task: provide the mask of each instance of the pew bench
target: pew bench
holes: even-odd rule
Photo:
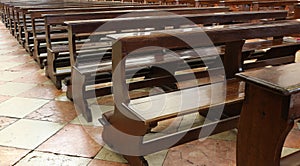
[[[259,1],[253,2],[252,9],[253,11],[262,10],[272,10],[276,9],[283,10],[287,10],[289,12],[289,16],[293,16],[294,10],[294,5],[300,1],[296,0],[282,0],[280,1]]]
[[[33,57],[38,63],[43,68],[42,63],[44,58],[39,58],[40,53],[46,53],[46,46],[42,47],[43,43],[45,43],[45,24],[43,15],[48,14],[54,14],[61,15],[61,16],[67,13],[90,13],[103,11],[124,10],[136,10],[153,9],[157,9],[176,8],[180,8],[184,6],[169,6],[149,5],[141,4],[140,6],[134,5],[136,6],[109,6],[95,7],[83,8],[85,7],[79,8],[63,8],[53,9],[33,10],[29,10],[28,13],[31,17],[31,21],[27,26],[28,28],[28,26],[32,27],[31,31],[27,29],[26,33],[30,33],[29,34],[25,36],[33,36],[34,38],[34,47]],[[36,26],[40,25],[41,27],[37,30]],[[36,36],[39,35],[39,37]]]
[[[151,5],[128,3],[85,3],[82,2],[78,3],[62,3],[55,4],[57,3],[51,4],[45,5],[45,4],[34,6],[15,6],[15,11],[17,19],[18,21],[18,17],[23,18],[28,18],[30,19],[30,15],[34,14],[33,15],[33,23],[34,25],[35,18],[38,19],[42,18],[40,14],[47,13],[62,13],[87,11],[92,12],[90,11],[109,10],[116,10],[122,7],[127,8],[125,7],[137,8],[142,7],[157,8],[161,8],[164,6],[152,5]],[[23,29],[26,29],[26,25],[19,24],[21,25],[18,28],[19,31],[22,31],[30,34],[26,35],[25,42],[27,44],[29,39],[27,38],[33,36],[33,32],[29,31],[29,32]],[[30,23],[29,21],[27,27],[32,27],[31,23],[32,19]],[[30,53],[30,49],[26,49],[29,51]],[[180,7],[182,6],[178,6],[176,7]],[[15,25],[15,26],[19,26],[19,25]],[[18,33],[21,34],[20,32]],[[33,39],[32,42],[33,44]]]
[[[54,8],[77,8],[83,6],[104,6],[104,4],[94,3],[85,3],[67,2],[62,1],[60,2],[53,2],[49,1],[43,2],[37,2],[39,1],[31,3],[31,2],[22,3],[24,2],[9,3],[9,5],[7,6],[9,17],[9,29],[10,29],[13,36],[16,36],[15,32],[17,32],[16,29],[17,28],[16,24],[17,8],[19,8],[21,6],[37,5],[35,6],[45,8],[45,7]]]
[[[55,14],[44,15],[46,23],[46,34],[44,39],[46,43],[48,50],[54,50],[51,48],[55,47],[56,43],[55,41],[65,42],[65,45],[68,45],[68,34],[63,32],[64,33],[55,33],[51,32],[52,27],[59,25],[64,25],[64,21],[80,20],[87,19],[93,19],[114,18],[122,15],[126,15],[126,17],[130,17],[129,13],[133,13],[134,15],[143,16],[151,15],[166,14],[163,12],[170,12],[175,13],[179,15],[184,14],[200,13],[213,12],[219,12],[228,11],[228,8],[220,7],[215,8],[177,8],[155,9],[141,10],[143,11],[131,10],[109,11],[100,12],[86,13],[78,13],[59,15]],[[55,76],[56,74],[54,61],[57,59],[54,57],[59,57],[60,52],[54,51],[48,51],[47,56],[41,57],[41,62],[44,58],[48,58],[46,64],[47,64],[45,72],[56,86],[57,88],[61,88],[61,80],[64,78],[58,78]],[[82,35],[78,34],[79,38],[83,38],[84,35],[88,38],[90,36],[86,34]],[[65,76],[71,75],[69,71]],[[61,38],[56,38],[58,34]],[[39,42],[37,41],[35,45],[37,46]],[[68,63],[67,61],[65,64],[70,63],[70,59]],[[65,66],[67,67],[71,65]]]
[[[294,18],[296,19],[300,18],[300,4],[298,3],[294,5]]]
[[[164,11],[173,12],[178,14],[189,13],[195,13],[208,12],[209,10],[218,12],[224,11],[228,11],[228,8],[221,7],[221,8],[182,8],[182,5],[179,9],[178,5],[177,8],[172,8],[172,6],[168,6],[164,8],[155,6],[147,6],[143,7],[139,7],[131,8],[133,7],[124,8],[121,10],[116,10],[120,8],[112,8],[107,10],[109,11],[95,12],[76,13],[64,14],[47,14],[43,15],[45,19],[46,23],[45,35],[37,40],[35,46],[38,46],[40,42],[41,43],[46,42],[47,47],[50,48],[52,47],[52,41],[54,42],[55,40],[51,40],[51,35],[49,39],[48,37],[51,32],[52,34],[52,27],[55,26],[59,25],[63,25],[64,21],[82,20],[89,19],[93,19],[112,18],[117,17],[121,15],[139,11],[136,9],[148,9],[146,10],[139,10],[142,12],[139,14],[143,14],[145,15],[153,13],[154,8],[158,11]],[[41,66],[44,59],[44,57],[39,58],[39,51],[35,55],[38,62]],[[58,40],[62,41],[67,41],[67,33],[63,32],[66,35]],[[40,48],[36,48],[37,51]]]
[[[131,57],[135,59],[142,58],[148,59],[147,55],[155,57],[153,61],[143,61],[145,66],[161,66],[154,63],[162,63],[161,67],[165,64],[171,63],[171,66],[177,66],[178,60],[176,57],[173,62],[169,62],[168,53],[172,54],[171,51],[189,51],[190,47],[179,39],[171,35],[152,34],[154,35],[146,35],[121,38],[114,43],[112,47],[113,73],[113,90],[115,106],[115,111],[104,113],[100,121],[104,126],[102,135],[105,142],[110,147],[117,152],[123,155],[128,161],[130,165],[147,165],[147,161],[143,159],[143,156],[158,151],[203,137],[208,136],[204,134],[200,136],[200,131],[212,126],[217,125],[213,133],[221,132],[235,128],[238,120],[238,116],[233,116],[230,118],[222,119],[218,126],[215,119],[210,123],[201,126],[196,126],[173,133],[148,139],[147,136],[159,123],[173,118],[196,113],[205,113],[213,107],[216,109],[222,107],[223,102],[210,102],[213,95],[211,89],[218,90],[215,94],[215,101],[224,101],[224,107],[227,111],[238,112],[242,105],[243,98],[241,82],[234,80],[229,80],[224,84],[224,75],[215,75],[215,80],[212,76],[207,84],[205,81],[202,86],[198,86],[181,89],[180,91],[168,92],[151,96],[134,99],[130,99],[128,90],[132,88],[139,88],[165,85],[174,81],[169,74],[161,73],[156,73],[156,75],[138,82],[139,86],[135,82],[131,83],[126,82],[128,76],[127,72],[133,72],[129,69],[136,68],[135,71],[140,71],[144,68],[143,64],[138,64],[130,63]],[[204,40],[202,43],[196,44],[200,50],[209,45]],[[131,54],[131,52],[149,46],[156,46],[145,50]],[[187,74],[182,74],[173,76],[178,80],[183,80],[177,77],[184,77],[183,81],[187,81],[185,77]],[[163,51],[160,49],[173,50],[164,54],[158,54]],[[211,52],[212,55],[203,55],[204,58],[217,55]],[[225,85],[227,87],[226,94],[223,90]],[[127,152],[128,146],[132,147]],[[123,137],[123,141],[117,139]],[[184,54],[179,57],[186,57]],[[75,100],[75,96],[74,101],[75,105],[77,104]],[[213,66],[209,71],[214,69]]]
[[[195,5],[198,6],[227,6],[233,11],[250,11],[252,7],[253,1],[254,0],[219,0],[214,1],[204,0],[197,0],[196,2],[195,0]]]
[[[111,82],[111,61],[108,59],[104,62],[100,64],[101,68],[96,69],[89,66],[97,66],[101,58],[104,54],[109,56],[110,48],[108,48],[104,51],[98,53],[88,57],[85,53],[82,59],[80,53],[78,56],[75,40],[77,34],[89,34],[95,31],[99,27],[109,21],[116,23],[119,26],[114,26],[116,31],[120,32],[125,29],[120,25],[127,25],[129,21],[131,24],[130,28],[144,28],[149,27],[160,26],[162,25],[153,25],[152,22],[161,22],[163,27],[170,26],[178,26],[180,21],[170,21],[175,18],[169,17],[151,18],[120,19],[119,22],[117,19],[109,20],[99,20],[80,22],[66,22],[69,27],[70,38],[69,39],[71,60],[71,64],[75,70],[72,74],[72,80],[74,74],[77,84],[76,88],[81,90],[75,94],[79,101],[95,97],[94,90],[96,93],[96,97],[111,94],[110,86],[94,89],[86,90],[87,86],[103,83],[107,83]],[[255,44],[253,42],[245,44],[242,51],[243,57],[242,61],[256,58],[257,59],[256,63],[245,64],[242,68],[246,69],[256,67],[267,65],[273,65],[294,62],[295,54],[299,49],[299,44],[295,43],[281,43],[283,42],[275,43],[273,41],[265,41],[264,44],[261,42]],[[266,17],[261,10],[259,13],[243,12],[238,13],[216,14],[188,15],[184,17],[192,20],[194,23],[203,24],[215,23],[217,19],[219,23],[230,22],[241,18],[248,19],[257,19]],[[284,49],[284,47],[289,51],[285,53],[281,52],[275,57],[269,55],[274,49],[278,48]],[[85,115],[85,111],[88,115],[90,111],[85,100],[84,105],[77,106]],[[72,88],[70,79],[65,80],[68,86],[67,91],[67,96],[72,97]],[[258,49],[262,49],[265,48],[270,48],[265,52],[254,56],[253,52]],[[218,47],[220,56],[221,55],[225,54],[224,47]],[[66,63],[57,59],[57,63],[56,66],[60,66],[59,63]],[[84,29],[85,25],[91,28],[89,29]],[[99,72],[99,76],[93,76]],[[144,22],[142,24],[134,24],[136,23]],[[62,71],[66,71],[64,67]],[[275,13],[274,12],[272,16],[273,18]],[[265,57],[260,55],[265,54]],[[221,18],[218,20],[218,16]],[[211,19],[213,16],[214,20]],[[87,66],[85,70],[85,65]],[[170,22],[170,24],[166,23]]]
[[[195,1],[196,6],[227,6],[233,11],[247,11],[251,10],[253,2],[255,2],[252,0],[199,0]]]
[[[244,83],[239,80],[233,78],[234,74],[239,72],[242,48],[245,39],[278,35],[296,34],[299,33],[300,22],[296,20],[288,20],[286,21],[276,21],[260,24],[254,24],[239,28],[233,25],[223,29],[216,29],[204,31],[199,31],[195,30],[182,32],[175,31],[167,34],[162,32],[152,32],[150,35],[132,36],[123,37],[117,36],[118,40],[113,44],[112,49],[113,73],[112,71],[114,101],[115,109],[105,113],[99,120],[103,125],[103,131],[102,136],[105,143],[116,152],[123,155],[130,165],[147,165],[147,161],[143,157],[143,156],[190,141],[201,138],[230,129],[236,128],[239,117],[239,112],[244,101]],[[131,82],[127,82],[129,78],[127,72],[130,72],[131,66],[129,62],[131,58],[142,57],[152,54],[159,64],[164,63],[165,54],[153,54],[154,50],[161,52],[164,50],[188,50],[192,47],[181,39],[190,39],[197,42],[193,43],[193,48],[197,48],[202,49],[209,45],[207,41],[203,41],[196,40],[201,33],[207,34],[215,46],[218,43],[226,43],[223,62],[226,75],[222,77],[222,73],[214,73],[219,75],[213,75],[210,79],[209,83],[194,87],[180,89],[180,91],[170,92],[162,92],[162,94],[155,94],[135,99],[130,97],[129,92],[132,88]],[[231,116],[222,118],[211,117],[212,122],[197,126],[190,125],[190,128],[183,128],[183,130],[166,134],[162,132],[160,135],[149,138],[148,136],[159,123],[173,118],[200,112],[201,113],[206,112],[208,109],[215,110],[214,114],[218,114],[217,108],[222,108],[221,105],[225,106],[222,115],[232,112]],[[144,87],[160,86],[161,79],[166,73],[161,73],[156,77],[146,78],[140,82],[139,88]],[[201,132],[207,127],[213,127],[210,125],[216,125],[207,136]],[[240,163],[243,164],[247,163],[252,164],[252,161],[262,156],[255,154],[257,158],[254,157],[249,160]],[[215,66],[208,66],[207,72],[213,71]],[[254,146],[246,141],[242,146]],[[248,157],[247,153],[250,147],[246,147],[244,156]],[[139,71],[144,67],[139,66],[135,71]],[[260,140],[261,136],[257,136],[253,139]],[[271,115],[273,109],[267,109]],[[273,97],[265,97],[267,101]],[[254,103],[255,107],[262,105]],[[248,130],[243,130],[246,135]],[[211,92],[217,89],[218,92]],[[270,124],[270,129],[274,126]],[[281,31],[274,32],[276,29]],[[140,50],[142,47],[147,49]],[[153,66],[150,62],[149,67]],[[216,98],[212,97],[215,93]],[[274,107],[281,108],[279,105]],[[219,78],[224,78],[220,80],[215,78]],[[137,81],[132,84],[138,84]],[[211,53],[212,56],[217,54]],[[235,59],[235,63],[231,61]],[[257,130],[264,129],[263,127]]]
[[[81,4],[77,4],[77,6],[65,4],[66,5],[56,4],[50,4],[46,5],[42,4],[42,5],[39,4],[35,6],[15,6],[15,22],[14,20],[15,33],[17,36],[20,43],[23,44],[24,48],[32,55],[33,47],[33,28],[31,23],[32,21],[30,15],[30,11],[46,9],[53,9],[64,8],[71,9],[85,7],[85,5],[81,6],[79,5]],[[44,24],[40,24],[40,28],[44,26]],[[37,22],[43,21],[42,20],[42,19],[37,20]]]

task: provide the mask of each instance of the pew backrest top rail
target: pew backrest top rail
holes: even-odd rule
[[[94,31],[105,23],[109,22],[113,24],[115,23],[119,26],[116,27],[117,30],[121,30],[131,25],[132,28],[134,24],[135,25],[139,25],[141,28],[153,25],[157,25],[161,24],[161,26],[177,26],[181,25],[185,22],[191,24],[191,23],[198,24],[225,23],[234,21],[251,20],[256,20],[261,19],[272,18],[283,19],[287,17],[287,11],[282,11],[276,10],[278,11],[270,11],[242,12],[229,12],[217,13],[195,14],[179,15],[163,16],[157,16],[139,17],[111,19],[82,20],[78,21],[66,21],[65,23],[73,33],[88,33]],[[176,21],[179,21],[176,25]]]
[[[167,9],[169,8],[161,9],[147,9],[138,11],[136,10],[123,10],[107,11],[95,12],[77,13],[57,14],[44,14],[43,16],[48,23],[50,24],[59,23],[63,21],[67,21],[80,20],[80,15],[82,20],[87,17],[93,17],[97,18],[96,15],[107,15],[104,17],[108,17],[110,18],[119,16],[119,15],[131,13],[132,16],[145,15],[153,13],[158,11],[162,12],[175,13],[182,13],[186,12],[187,14],[192,12],[197,13],[218,12],[224,12],[229,11],[229,8],[225,7],[221,7],[197,8],[193,8],[187,7],[189,8],[181,8]]]
[[[125,6],[123,7],[118,7],[112,8],[108,7],[92,8],[76,8],[56,10],[39,11],[37,10],[30,10],[29,13],[31,13],[31,17],[35,17],[37,18],[46,16],[50,17],[53,16],[53,17],[61,15],[66,17],[71,16],[80,15],[84,16],[84,15],[88,16],[92,14],[107,13],[118,13],[116,12],[123,10],[121,11],[134,12],[139,12],[137,11],[145,12],[149,12],[157,10],[168,10],[169,12],[181,10],[182,11],[190,12],[195,11],[206,11],[211,10],[216,12],[219,11],[219,12],[224,11],[229,11],[229,9],[225,7],[221,7],[207,8],[208,9],[203,8],[181,7],[175,7],[169,6],[163,7],[157,6],[159,7],[153,6],[137,6],[139,7],[133,6]]]
[[[200,30],[197,28],[188,32],[183,29],[170,30],[167,35],[161,31],[157,31],[151,32],[147,35],[143,34],[134,34],[131,36],[123,37],[122,35],[118,40],[118,42],[122,42],[122,46],[127,46],[122,50],[126,50],[127,54],[139,48],[144,47],[147,45],[159,46],[160,47],[175,49],[179,49],[178,45],[182,47],[187,47],[187,44],[183,44],[179,39],[175,40],[173,39],[180,38],[187,38],[192,40],[197,37],[197,34],[202,33],[206,34],[210,39],[214,43],[220,43],[237,41],[258,38],[270,37],[279,36],[283,36],[300,33],[300,20],[282,20],[278,21],[272,21],[260,23],[241,24],[237,24],[229,25],[226,27],[221,28],[205,29]],[[208,42],[204,41],[203,42],[195,43],[195,46],[206,46]],[[173,41],[172,43],[166,42],[159,42],[160,40],[167,41]],[[142,43],[141,41],[146,41],[145,38],[148,38],[147,42]]]
[[[183,8],[188,6],[169,5],[151,5],[153,6],[141,5],[142,6],[130,5],[130,4],[127,6],[107,6],[97,7],[99,6],[93,7],[84,7],[71,9],[75,11],[78,10],[83,10],[90,9],[91,11],[95,9],[101,9],[105,10],[116,9],[116,10],[126,8],[134,8],[138,9],[140,8],[144,9],[151,8]],[[29,9],[29,12],[55,12],[68,10],[69,9],[61,8],[51,9],[53,8],[49,9]]]

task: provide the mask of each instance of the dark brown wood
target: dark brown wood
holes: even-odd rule
[[[299,98],[300,90],[300,78],[294,76],[300,72],[300,65],[296,63],[292,64],[286,65],[237,74],[238,77],[246,81],[245,99],[242,111],[240,117],[238,137],[237,156],[237,165],[256,165],[260,164],[268,166],[280,166],[280,157],[283,145],[286,137],[294,125],[294,120],[300,117],[300,102]],[[288,157],[295,162],[299,162],[300,159],[296,160],[292,157]],[[284,161],[284,163],[289,163],[287,157]]]
[[[252,10],[254,11],[259,10],[265,10],[282,9],[287,10],[289,12],[289,16],[293,16],[294,12],[294,4],[299,3],[299,1],[297,0],[279,0],[275,1],[274,0],[270,1],[257,1],[253,2],[252,6]]]
[[[144,98],[136,99],[130,99],[130,95],[127,89],[125,64],[125,60],[132,51],[149,46],[157,46],[147,50],[137,55],[146,56],[148,51],[152,52],[160,48],[165,48],[173,50],[180,49],[188,49],[191,47],[179,39],[186,38],[193,39],[197,32],[198,36],[201,31],[181,32],[177,30],[170,34],[165,34],[157,32],[153,32],[149,35],[121,37],[116,35],[117,42],[115,42],[112,48],[113,54],[113,79],[115,110],[107,114],[105,114],[101,120],[104,126],[103,134],[105,135],[104,140],[106,142],[119,153],[126,154],[128,147],[120,144],[120,138],[123,138],[134,145],[132,156],[139,156],[155,152],[164,148],[168,148],[179,144],[196,139],[199,137],[199,128],[193,128],[177,133],[173,133],[163,137],[141,143],[138,139],[130,136],[139,136],[143,137],[153,125],[160,121],[178,116],[198,112],[206,111],[213,106],[207,106],[199,100],[200,107],[189,105],[191,108],[181,111],[179,115],[175,110],[162,110],[158,112],[135,108],[146,108],[147,101],[154,101],[154,98],[149,100]],[[257,154],[250,160],[243,160],[242,164],[257,162],[255,165],[263,164],[264,165],[273,165],[272,160],[280,155],[283,140],[293,125],[287,118],[289,114],[278,111],[274,111],[274,109],[289,108],[290,106],[288,97],[274,96],[267,91],[257,103],[253,102],[250,106],[258,107],[269,102],[268,110],[260,112],[258,109],[256,114],[245,116],[246,120],[240,124],[245,124],[250,121],[250,125],[254,125],[258,124],[250,120],[264,118],[274,123],[265,127],[259,127],[260,132],[254,133],[254,137],[248,138],[249,134],[252,130],[242,130],[244,126],[240,125],[238,129],[245,132],[247,139],[244,143],[246,148],[242,152],[244,156],[249,157],[249,152],[254,154],[259,152],[260,158]],[[263,26],[251,24],[240,29],[235,25],[231,30],[230,25],[224,32],[231,31],[232,35],[235,40],[227,38],[217,33],[218,29],[205,31],[214,43],[223,42],[230,45],[228,48],[235,45],[241,47],[244,39],[249,39],[252,32],[255,38],[258,32],[262,36],[270,34],[260,33],[261,29],[264,33],[267,27],[272,29],[275,22],[264,24],[268,26]],[[241,104],[244,100],[243,95],[243,85],[233,80],[229,79],[226,86],[228,91],[226,93],[225,110],[230,108],[241,109]],[[253,139],[259,141],[263,138],[267,142],[261,146],[270,146],[273,153],[266,154],[267,151],[261,150],[266,153],[261,153],[257,150],[252,150],[255,143],[249,143]],[[192,88],[182,90],[178,92],[172,92],[160,95],[156,95],[158,101],[162,95],[172,95],[172,97],[166,97],[165,105],[168,105],[168,99],[172,98],[174,107],[179,108],[175,105],[176,94],[185,91],[196,91]],[[226,123],[221,123],[220,128],[227,129],[236,127],[234,121]],[[277,21],[280,28],[283,22],[300,26],[299,21]],[[199,94],[201,99],[206,98],[211,98],[205,90]],[[203,42],[195,43],[194,47],[202,47],[207,46],[207,42]],[[235,56],[233,51],[225,52],[224,58],[232,58],[229,56]],[[300,92],[299,83],[296,89],[294,84],[290,84],[293,90],[289,91],[291,93],[298,89]],[[196,88],[205,89],[214,84],[201,86]],[[299,111],[292,114],[295,118],[299,118]],[[251,86],[246,85],[246,94],[249,90]],[[267,134],[265,129],[270,129],[272,133]],[[188,136],[181,139],[177,138],[186,134]],[[124,124],[132,124],[128,129]],[[232,117],[223,121],[232,120],[236,118]],[[279,131],[275,131],[274,126],[278,127]],[[258,94],[252,94],[257,99]],[[250,101],[246,97],[246,104]],[[233,29],[237,30],[235,34],[232,30]],[[275,102],[270,102],[271,97]],[[267,138],[271,135],[274,139]],[[277,119],[273,114],[278,115]],[[244,32],[239,34],[239,30]],[[261,90],[256,93],[261,94]],[[261,137],[266,135],[266,139]],[[295,97],[291,100],[295,101]],[[178,140],[178,144],[174,140]],[[230,65],[223,65],[228,67]],[[300,105],[297,104],[298,109]],[[220,105],[213,105],[217,107]]]
[[[69,46],[71,57],[75,57],[76,52],[76,48],[75,41],[75,35],[82,33],[70,29],[69,35],[64,32],[60,34],[55,33],[55,34],[51,32],[51,26],[55,26],[60,25],[64,23],[64,21],[81,20],[80,22],[85,22],[80,19],[94,19],[112,18],[127,14],[126,18],[132,16],[127,13],[134,13],[138,16],[141,15],[145,16],[149,15],[153,15],[166,14],[163,12],[171,12],[179,15],[184,14],[191,13],[189,14],[197,13],[210,12],[214,12],[227,11],[228,8],[219,7],[217,8],[168,8],[152,10],[153,9],[143,10],[131,10],[109,11],[100,12],[84,13],[60,14],[52,15],[45,15],[46,29],[46,37],[38,38],[35,41],[35,45],[36,47],[42,42],[46,40],[46,43],[48,51],[48,57],[39,57],[38,52],[39,48],[35,48],[37,58],[40,66],[43,59],[47,58],[47,66],[45,71],[47,75],[51,78],[52,82],[54,82],[57,88],[61,88],[61,80],[70,75],[70,71],[67,71],[67,73],[60,75],[62,77],[58,78],[57,77],[55,66],[58,66],[54,62],[56,58],[61,53],[58,51],[53,51],[51,41],[67,41],[69,36],[70,42],[69,41]],[[69,64],[71,61],[71,65],[74,65],[75,59],[71,58],[70,62],[64,64]],[[282,17],[284,17],[284,12],[280,12],[282,13],[277,13],[274,15],[278,14]],[[90,26],[85,26],[86,31],[93,32],[88,30]],[[113,27],[119,30],[123,27]],[[140,28],[141,24],[136,24],[138,27],[135,28]],[[60,51],[65,53],[68,50]],[[50,49],[53,52],[49,52]],[[52,33],[54,35],[49,35]],[[104,22],[108,22],[108,20]],[[88,36],[89,34],[84,36]]]
[[[169,8],[152,10],[150,9],[137,11],[139,10],[126,10],[126,8],[123,9],[125,10],[115,11],[110,11],[82,13],[62,14],[52,14],[44,15],[46,23],[46,33],[51,33],[51,32],[50,28],[47,29],[48,26],[56,25],[60,25],[67,21],[70,21],[81,20],[77,22],[85,22],[82,20],[100,19],[114,18],[117,17],[127,14],[125,17],[131,17],[135,16],[139,17],[142,16],[157,15],[157,13],[166,14],[163,12],[171,12],[175,14],[181,15],[186,14],[205,13],[214,12],[221,12],[228,11],[228,8],[220,7],[216,8]],[[46,38],[47,44],[50,49],[51,47],[51,40],[50,38]],[[89,29],[88,30],[87,27],[83,28],[88,32],[94,32]],[[76,33],[81,33],[74,30],[73,29],[73,33],[78,34]],[[67,39],[65,35],[62,39]],[[282,17],[284,17],[282,12],[281,18]],[[132,15],[128,15],[130,12],[131,14]]]
[[[226,6],[230,7],[230,9],[235,11],[237,10],[241,11],[242,10],[251,10],[253,2],[255,1],[251,0],[219,0],[197,0],[196,2],[195,0],[196,6]]]
[[[121,3],[116,1],[114,2],[74,2],[54,1],[45,1],[41,2],[35,1],[37,2],[25,1],[27,2],[9,3],[7,4],[13,15],[17,16],[17,15],[21,16],[22,20],[24,18],[28,18],[29,12],[29,11],[38,10],[39,12],[47,10],[57,10],[56,13],[62,12],[65,8],[67,12],[72,10],[76,11],[76,9],[85,8],[83,9],[91,8],[91,11],[95,10],[95,8],[106,8],[110,7],[114,9],[123,6],[124,8],[129,6],[134,8],[140,6],[145,6],[160,7],[164,7],[162,6],[154,5],[150,5],[134,3]],[[14,26],[16,26],[15,22],[16,24],[17,22],[18,30],[19,30],[24,32],[22,23],[13,20]],[[178,6],[176,7],[180,7],[182,6]],[[19,20],[18,18],[15,20]]]
[[[295,19],[299,19],[300,17],[300,4],[296,4],[294,7],[294,17]]]
[[[232,34],[236,34],[238,38],[235,38],[236,41],[243,40],[243,38],[247,39],[256,38],[261,36],[263,37],[267,37],[266,32],[270,33],[266,28],[267,27],[253,24],[248,24],[249,29],[242,27],[239,29],[236,27],[232,29],[230,37],[225,39],[223,34],[228,32],[230,28],[223,31],[225,29],[216,29],[212,31],[210,30],[205,31],[214,42],[218,43],[227,42],[228,44],[232,42],[232,39],[236,36]],[[242,71],[242,62],[240,54],[236,54],[241,48],[242,44],[239,44],[234,47],[233,46],[231,50],[237,51],[235,52],[231,51],[233,56],[224,56],[225,67],[226,69],[227,78],[232,78],[236,72]],[[126,50],[129,52],[135,50],[138,46],[142,47],[139,42],[147,39],[137,37],[135,41],[131,41],[127,44]],[[165,41],[163,47],[175,48],[179,45],[182,45],[182,43],[177,43],[171,38],[162,38],[160,41]],[[272,63],[270,58],[265,64],[280,64],[289,62],[293,62],[292,58],[287,59],[274,59]],[[101,72],[105,73],[111,71],[110,62],[106,66],[100,69],[96,72],[102,73]],[[96,96],[101,95],[108,94],[112,91],[109,89],[105,90],[101,89],[100,91],[96,90]],[[91,70],[85,70],[87,71],[82,70],[81,75],[85,75],[85,79],[89,77],[90,74],[97,71]],[[281,27],[283,22],[284,21],[279,21],[277,26],[274,22],[266,26],[271,29],[273,25],[275,28],[276,26]],[[146,43],[150,45],[155,45],[161,42],[157,40]],[[285,35],[293,33],[297,33],[296,31],[292,32],[285,28],[285,32],[282,31]],[[271,36],[282,35],[278,33],[275,29],[272,34],[267,34]],[[81,94],[87,98],[95,96],[87,94],[89,93],[88,91],[86,94]],[[188,37],[193,38],[195,35],[191,33]],[[265,29],[265,32],[266,33],[259,33],[260,31]],[[233,60],[236,62],[235,65],[231,65]],[[230,51],[225,51],[225,53],[229,55]],[[249,33],[257,30],[257,33]],[[263,66],[264,64],[263,62],[258,66]],[[276,56],[271,58],[276,58],[280,56]],[[92,90],[91,93],[94,94],[94,90]],[[105,80],[110,82],[110,79]],[[223,38],[216,38],[221,36]],[[83,112],[88,109],[86,108]],[[86,84],[81,85],[85,86]],[[286,23],[291,21],[287,21]],[[110,77],[109,75],[106,77]],[[257,25],[254,27],[252,26]],[[243,31],[246,30],[247,32]],[[95,79],[94,77],[91,78]],[[258,28],[260,29],[255,29]],[[249,35],[254,35],[252,36]],[[235,42],[238,43],[240,42]],[[286,55],[281,55],[284,56]],[[291,55],[294,56],[296,55]],[[81,76],[76,76],[79,77]],[[85,97],[80,97],[83,98]]]
[[[242,67],[243,62],[242,61],[242,49],[245,42],[245,40],[242,40],[238,41],[225,43],[225,56],[227,57],[224,57],[224,67],[226,70],[226,77],[229,78],[233,78],[235,74],[243,70]],[[231,56],[226,56],[226,55],[230,55]]]
[[[39,46],[41,43],[45,43],[45,36],[37,38],[37,35],[40,34],[44,35],[45,31],[45,30],[44,26],[63,24],[63,21],[74,20],[89,19],[102,18],[106,18],[104,17],[99,17],[99,13],[96,13],[102,11],[107,11],[106,13],[108,13],[108,11],[113,11],[126,10],[129,12],[131,11],[131,12],[139,10],[145,10],[145,12],[150,9],[158,9],[165,10],[170,8],[175,9],[176,9],[176,7],[172,8],[172,6],[166,6],[168,7],[160,6],[156,6],[152,5],[154,6],[133,6],[111,7],[104,7],[82,8],[71,8],[55,9],[33,10],[28,10],[28,14],[30,15],[31,21],[31,25],[32,29],[31,31],[25,30],[25,33],[30,33],[25,36],[31,36],[31,32],[34,38],[35,42],[34,44],[35,46]],[[40,53],[46,52],[44,51],[40,51],[44,49],[43,48],[37,47],[34,49],[33,56],[35,60],[37,60],[38,63],[42,68],[43,66],[42,62],[45,57],[39,57]],[[46,14],[54,14],[60,17],[55,17],[50,19],[46,19],[47,23],[48,24],[44,25],[43,15],[45,15]],[[86,15],[80,17],[82,13],[86,13]],[[69,18],[72,14],[76,16],[71,17],[72,19]],[[39,23],[39,27],[36,26],[36,23]],[[72,13],[67,16],[65,15],[68,13]],[[113,17],[117,17],[115,16],[110,16]],[[184,9],[179,9],[182,10]]]
[[[185,17],[189,19],[195,23],[201,24],[210,23],[214,23],[219,22],[217,23],[231,22],[235,20],[246,20],[263,18],[272,17],[277,17],[277,16],[270,13],[266,13],[262,12],[258,13],[246,13],[240,12],[238,13],[225,13],[215,14],[193,15],[186,15]],[[94,21],[70,22],[70,26],[72,26],[72,33],[76,34],[79,33],[86,33],[91,32],[105,23],[105,22],[109,21],[114,22],[120,22],[119,25],[125,25],[121,23],[123,22],[125,23],[129,21],[125,20],[100,20]],[[140,19],[130,20],[132,23],[133,21],[138,22],[142,21],[142,19],[144,19],[143,27],[150,26],[149,23],[156,21],[160,21],[163,23],[168,22],[172,22],[172,19],[176,20],[179,17],[174,16],[174,18],[170,17],[168,17],[166,21],[162,20],[164,18],[157,18],[147,19],[142,18]],[[83,28],[87,23],[91,29]],[[117,29],[120,30],[123,28],[118,26]],[[71,59],[74,54],[71,53]]]
[[[21,12],[23,17],[26,20],[26,14],[28,14],[28,10],[33,9],[45,9],[64,8],[69,8],[69,9],[85,7],[100,6],[108,6],[108,4],[87,3],[70,2],[58,1],[50,1],[36,2],[32,2],[28,1],[24,3],[21,2],[12,4],[11,2],[7,7],[9,12],[9,21],[11,33],[17,38],[19,33],[19,29],[22,33],[22,29],[18,26],[22,24],[20,24],[20,19],[19,19]],[[26,23],[26,21],[25,22],[22,23]]]

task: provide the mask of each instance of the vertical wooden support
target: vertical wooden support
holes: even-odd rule
[[[246,95],[242,111],[240,117],[237,147],[237,166],[251,166],[255,165],[272,166],[280,166],[280,158],[283,145],[286,137],[293,126],[294,122],[288,119],[288,113],[290,100],[289,96],[284,96],[264,89],[256,85],[252,84],[246,84],[246,89],[245,93]]]
[[[236,73],[242,71],[242,48],[245,42],[245,40],[242,40],[238,41],[230,42],[226,43],[225,47],[224,64],[224,68],[226,69],[225,74],[226,72],[226,77],[227,79],[234,78]]]

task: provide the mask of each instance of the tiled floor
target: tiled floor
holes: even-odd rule
[[[81,115],[77,116],[73,103],[66,98],[64,90],[57,90],[48,79],[44,76],[44,72],[32,59],[9,33],[2,23],[0,23],[0,166],[15,165],[19,166],[62,165],[70,166],[83,165],[93,166],[97,165],[106,166],[116,166],[127,165],[123,158],[104,147],[101,137],[102,128],[96,118],[92,123],[85,122]],[[163,165],[167,166],[180,165],[202,165],[211,166],[218,165],[231,166],[235,165],[236,131],[233,130],[210,137],[207,139],[194,141],[174,148],[146,156],[150,165],[156,166]],[[287,138],[284,150],[283,155],[296,151],[300,148],[300,125],[295,127]],[[93,105],[92,109],[95,117],[99,117],[101,113],[112,109],[111,100],[107,98],[103,98],[99,100],[100,106]]]

